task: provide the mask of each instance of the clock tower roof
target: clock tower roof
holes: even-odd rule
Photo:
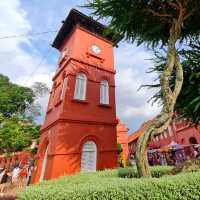
[[[96,21],[90,17],[86,15],[75,9],[71,9],[70,13],[69,14],[65,20],[64,19],[63,24],[56,37],[53,42],[52,46],[57,49],[58,49],[61,47],[62,43],[66,37],[70,34],[74,27],[74,26],[79,25],[84,28],[90,31],[91,32],[96,34],[114,43],[114,45],[118,45],[117,44],[122,38],[121,36],[113,33],[106,35],[103,34],[103,33],[106,28],[104,25]]]

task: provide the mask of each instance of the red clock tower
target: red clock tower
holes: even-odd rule
[[[117,165],[117,144],[116,127],[117,123],[116,119],[115,102],[115,82],[114,77],[115,73],[113,59],[113,47],[120,39],[114,39],[112,34],[104,36],[105,27],[96,21],[74,9],[72,9],[64,22],[53,43],[53,47],[60,51],[60,58],[58,62],[58,68],[53,79],[53,86],[50,94],[48,108],[45,120],[41,129],[41,133],[39,147],[36,157],[36,165],[33,178],[33,182],[51,179],[67,174],[72,174],[81,171],[100,170],[108,168],[115,168]]]

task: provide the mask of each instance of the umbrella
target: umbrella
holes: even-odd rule
[[[161,146],[161,150],[160,148],[161,152],[166,152],[170,150],[178,150],[183,149],[183,146],[179,144],[174,141],[171,142],[171,143],[162,147]]]
[[[152,153],[159,152],[161,150],[159,149],[152,149],[147,151],[149,152],[147,153]]]
[[[173,141],[168,145],[167,145],[170,149],[174,150],[178,150],[183,149],[183,146]]]

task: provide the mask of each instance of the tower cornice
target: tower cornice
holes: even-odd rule
[[[112,33],[105,35],[104,33],[106,28],[107,27],[102,24],[93,19],[93,18],[86,15],[75,9],[72,9],[69,14],[67,18],[63,21],[63,24],[56,37],[52,45],[54,48],[59,49],[60,49],[61,46],[66,37],[70,34],[73,29],[77,24],[91,32],[102,37],[103,37],[114,44],[114,45],[118,45],[116,44],[123,38],[119,35],[114,33]]]
[[[90,64],[92,63],[84,62],[83,60],[71,57],[71,58],[68,59],[62,66],[63,67],[58,68],[58,70],[54,76],[52,80],[54,81],[65,68],[66,66],[67,65],[71,62],[69,61],[74,61],[79,63],[82,64],[92,67],[93,67],[100,70],[113,74],[116,74],[116,70],[108,69],[101,66],[102,67],[100,67],[96,65]]]

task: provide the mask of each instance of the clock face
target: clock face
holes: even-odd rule
[[[94,44],[91,46],[92,51],[96,54],[100,54],[101,53],[101,49],[98,45]]]

